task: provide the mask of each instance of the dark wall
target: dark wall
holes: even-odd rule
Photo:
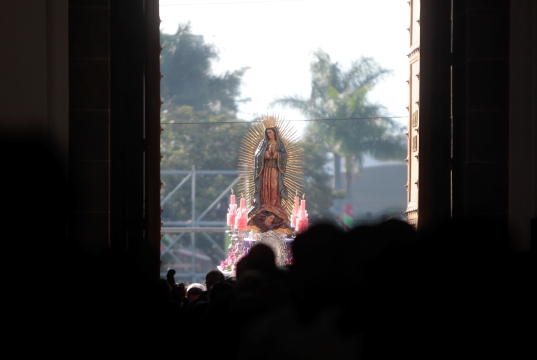
[[[509,115],[509,62],[510,0],[484,1],[454,1],[453,12],[453,174],[453,217],[476,216],[494,216],[505,222],[507,218],[508,186],[508,137]]]
[[[76,196],[70,230],[73,239],[78,242],[91,254],[118,257],[143,254],[157,277],[159,273],[160,245],[160,158],[159,145],[160,137],[159,52],[159,32],[158,1],[131,0],[127,1],[71,0],[69,4],[69,64],[70,86],[69,161],[71,183],[76,185]]]

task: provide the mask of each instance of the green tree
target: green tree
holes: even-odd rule
[[[392,72],[380,66],[373,58],[364,57],[352,62],[350,68],[344,69],[336,62],[332,62],[329,55],[321,50],[317,50],[314,54],[314,60],[310,65],[311,77],[311,94],[309,98],[304,98],[297,96],[289,96],[275,100],[272,104],[278,104],[299,110],[306,116],[316,119],[322,119],[309,125],[310,131],[316,133],[324,142],[333,154],[335,183],[336,190],[341,188],[341,159],[345,158],[346,170],[346,196],[351,198],[352,180],[353,174],[361,168],[365,154],[370,154],[379,160],[398,159],[403,159],[406,151],[404,139],[400,126],[392,120],[383,116],[384,109],[382,105],[370,102],[367,97],[368,92],[377,84]]]
[[[244,126],[236,117],[239,102],[247,100],[240,99],[240,88],[246,68],[227,72],[221,76],[213,74],[211,66],[212,62],[218,59],[218,52],[213,46],[203,43],[203,37],[191,33],[189,25],[180,25],[176,34],[171,35],[161,33],[162,52],[160,62],[163,76],[161,84],[161,95],[164,101],[161,118],[162,128],[161,140],[162,170],[191,170],[194,165],[197,170],[237,170],[240,143],[249,126],[245,122]],[[196,198],[195,211],[198,216],[227,188],[234,177],[222,174],[215,176],[196,176]],[[163,206],[162,220],[167,221],[183,221],[190,220],[192,215],[191,188],[185,184]],[[200,235],[195,242],[199,249],[212,258],[214,263],[222,260],[221,255],[210,241]],[[226,216],[228,199],[224,198],[212,210],[204,216],[203,220],[226,221]],[[168,195],[184,176],[176,175],[167,175],[163,176],[162,196]],[[224,244],[224,234],[212,234],[211,237]]]
[[[188,23],[179,27],[175,35],[160,33],[162,50],[160,60],[161,71],[164,76],[161,82],[161,95],[164,99],[163,110],[172,110],[176,107],[185,105],[192,106],[195,111],[207,111],[212,113],[221,114],[235,115],[238,109],[238,103],[249,101],[249,99],[240,99],[240,88],[243,76],[247,70],[246,67],[232,71],[228,71],[221,75],[212,74],[211,62],[218,60],[218,52],[215,46],[203,43],[203,36],[192,34]]]

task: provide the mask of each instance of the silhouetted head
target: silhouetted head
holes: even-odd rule
[[[205,283],[207,291],[211,290],[214,285],[219,282],[225,281],[225,277],[223,273],[218,270],[210,270],[206,275]]]

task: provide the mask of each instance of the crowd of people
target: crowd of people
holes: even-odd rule
[[[276,266],[271,248],[262,244],[255,245],[247,255],[238,262],[235,276],[226,279],[217,269],[207,273],[206,284],[192,284],[188,287],[175,283],[172,272],[159,281],[163,288],[161,300],[166,309],[160,315],[160,330],[172,334],[207,352],[214,351],[223,359],[383,359],[398,357],[424,358],[505,356],[509,358],[524,357],[530,343],[530,316],[532,277],[529,267],[529,253],[510,253],[505,230],[498,222],[486,219],[454,220],[433,232],[420,234],[404,221],[388,220],[375,225],[362,225],[345,232],[337,225],[327,223],[314,225],[307,231],[298,235],[292,244],[293,264],[281,267]]]
[[[2,178],[10,210],[5,218],[5,274],[4,329],[7,334],[5,352],[13,346],[19,356],[35,351],[44,354],[83,356],[92,351],[100,354],[157,356],[164,353],[176,357],[231,359],[305,359],[472,358],[500,357],[508,359],[523,358],[532,353],[534,278],[530,263],[531,252],[510,252],[506,225],[494,219],[455,219],[434,231],[420,233],[404,221],[392,219],[373,225],[361,225],[346,231],[338,224],[320,223],[297,235],[292,244],[293,264],[276,266],[271,248],[258,243],[237,263],[236,276],[226,278],[216,269],[208,273],[204,284],[177,284],[171,272],[167,278],[155,279],[152,251],[145,249],[122,254],[89,257],[86,251],[65,238],[66,186],[59,177],[61,170],[48,166],[55,163],[41,148],[25,145],[19,153],[21,159],[32,157],[37,164],[33,170],[44,186],[37,188],[17,157],[5,156],[7,175]],[[33,214],[32,228],[22,214]],[[31,230],[44,236],[27,236]]]

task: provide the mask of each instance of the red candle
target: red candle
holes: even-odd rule
[[[301,210],[304,211],[305,211],[306,203],[306,201],[305,200],[301,200]]]
[[[241,198],[240,201],[240,209],[243,209],[245,206],[245,198]]]
[[[236,195],[232,194],[230,196],[230,204],[234,204],[236,203],[235,196]]]

